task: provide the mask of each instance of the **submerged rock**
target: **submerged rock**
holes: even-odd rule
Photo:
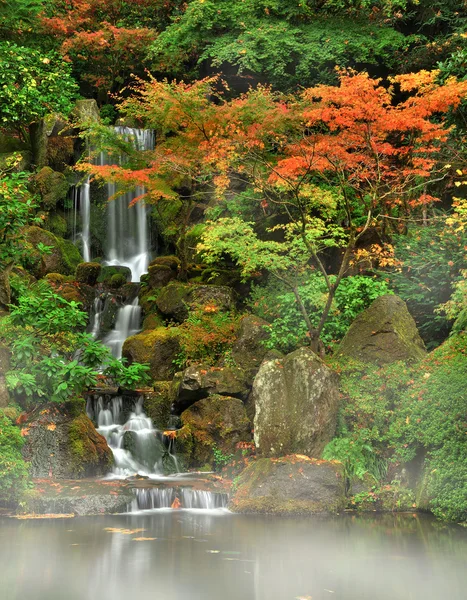
[[[175,370],[173,362],[180,352],[179,331],[175,328],[160,327],[153,330],[147,330],[128,338],[124,343],[122,351],[123,357],[127,358],[130,363],[137,362],[150,364],[150,375],[153,380],[158,381],[171,379]]]
[[[239,442],[251,442],[251,425],[247,417],[245,407],[240,399],[223,396],[215,395],[195,403],[181,414],[182,428],[177,432],[176,441],[176,451],[181,457],[185,465],[191,467],[196,467],[208,465],[213,466],[215,462],[214,450],[227,457],[235,452],[236,446]]]
[[[236,489],[228,507],[235,512],[258,514],[293,515],[316,513],[335,513],[344,509],[346,503],[343,467],[340,463],[322,461],[298,455],[291,455],[279,458],[260,458],[250,464],[240,475]]]
[[[92,422],[84,412],[84,401],[78,400],[61,405],[52,404],[45,406],[38,415],[27,421],[23,427],[22,432],[25,442],[23,449],[23,456],[30,464],[31,476],[41,478],[51,477],[59,479],[103,476],[109,472],[113,464],[113,455],[104,437],[97,432]]]
[[[339,400],[338,377],[311,349],[302,348],[283,358],[263,363],[254,381],[252,399],[255,405],[255,416],[254,423],[256,448],[262,456],[282,456],[294,453],[304,454],[308,456],[320,457],[325,445],[331,440],[335,432]]]
[[[172,410],[175,414],[179,414],[194,403],[211,395],[217,395],[230,396],[243,399],[247,398],[250,388],[245,372],[241,369],[237,367],[213,367],[201,364],[188,367],[185,371],[174,379],[173,390],[174,401],[172,406]]]
[[[426,354],[426,349],[417,329],[415,322],[410,314],[404,301],[396,295],[385,295],[378,298],[355,319],[339,347],[337,355],[351,358],[362,362],[381,365],[393,363],[397,361],[415,362],[424,358]]]
[[[221,311],[229,311],[235,309],[234,295],[233,290],[225,286],[220,286],[189,284],[184,284],[175,282],[171,282],[162,289],[156,300],[157,307],[164,316],[174,319],[179,322],[183,322],[188,316],[190,310],[209,307],[212,312]]]

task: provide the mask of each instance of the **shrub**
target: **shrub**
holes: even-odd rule
[[[18,500],[26,488],[28,480],[28,469],[22,457],[21,450],[23,442],[19,428],[12,424],[12,423],[0,410],[0,503],[5,504],[9,504]]]

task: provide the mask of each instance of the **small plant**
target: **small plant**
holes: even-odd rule
[[[214,463],[217,470],[221,470],[225,466],[234,458],[234,454],[226,454],[219,448],[217,446],[213,446]]]

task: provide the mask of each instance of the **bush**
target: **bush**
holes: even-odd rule
[[[19,429],[0,411],[0,503],[5,504],[9,504],[16,501],[20,498],[26,487],[28,482],[28,469],[22,457],[21,450],[24,442]]]
[[[253,313],[271,323],[269,339],[266,343],[267,348],[278,349],[286,353],[293,351],[298,347],[308,344],[308,333],[306,325],[298,307],[294,294],[285,287],[271,280],[264,286],[255,286],[251,292],[249,304]],[[344,336],[353,320],[379,296],[391,293],[387,282],[378,278],[356,275],[342,280],[337,290],[332,309],[323,330],[322,339],[327,349],[332,349]],[[317,325],[327,297],[327,289],[323,276],[314,273],[298,288],[313,325]]]

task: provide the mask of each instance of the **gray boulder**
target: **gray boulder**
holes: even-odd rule
[[[254,433],[256,446],[260,455],[268,457],[279,456],[296,453],[319,458],[325,446],[335,434],[339,398],[338,377],[310,348],[302,348],[282,358],[263,363],[254,381],[253,388],[253,398],[255,406]]]
[[[167,286],[163,287],[157,299],[156,303],[159,310],[164,316],[182,322],[188,317],[189,311],[198,308],[206,310],[210,312],[225,311],[229,311],[235,309],[234,293],[231,289],[225,286],[199,285],[176,283],[178,282],[170,282]]]
[[[426,349],[417,329],[415,322],[409,312],[405,303],[400,297],[393,295],[385,295],[376,299],[369,308],[362,312],[355,320],[341,343],[337,354],[363,362],[381,365],[390,364],[398,361],[415,362],[424,358],[426,354]]]
[[[236,490],[229,505],[230,510],[241,513],[287,515],[323,513],[335,513],[344,509],[346,503],[343,467],[340,463],[321,461],[298,455],[291,455],[275,459],[261,458],[251,463],[240,476]]]
[[[264,320],[256,316],[250,314],[242,318],[239,329],[237,339],[232,349],[232,358],[238,366],[246,370],[254,377],[266,355],[269,351],[263,344],[270,336],[268,329],[269,324]]]

